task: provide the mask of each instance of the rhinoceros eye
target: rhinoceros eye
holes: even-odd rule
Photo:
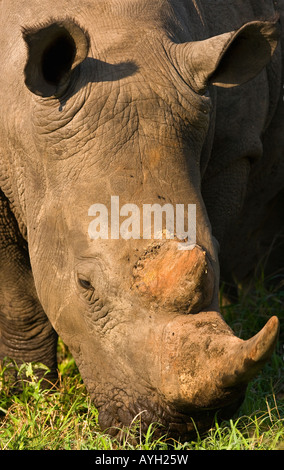
[[[91,305],[100,307],[100,304],[97,303],[100,301],[100,298],[94,287],[90,281],[83,277],[79,276],[78,277],[78,284],[81,289],[81,293],[86,301]]]
[[[78,277],[80,278],[78,278],[79,285],[83,288],[88,290],[92,290],[94,289],[91,283],[87,280],[83,278]]]

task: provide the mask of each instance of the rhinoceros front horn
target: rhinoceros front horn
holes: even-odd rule
[[[279,329],[279,320],[274,315],[266,324],[259,333],[250,339],[237,344],[232,349],[227,359],[227,372],[226,369],[222,372],[221,382],[223,387],[233,387],[244,383],[248,383],[250,379],[254,377],[263,366],[265,362],[269,359],[274,349],[277,340]]]

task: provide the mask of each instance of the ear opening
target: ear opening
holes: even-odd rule
[[[52,85],[57,86],[62,80],[65,75],[71,70],[74,60],[76,53],[76,46],[74,41],[72,37],[68,35],[64,34],[55,39],[51,45],[43,52],[42,57],[42,61],[41,65],[43,78]]]
[[[201,41],[192,42],[180,44],[175,44],[172,48],[171,56],[184,78],[189,84],[193,90],[200,94],[204,93],[210,84],[226,88],[237,86],[245,83],[256,76],[269,62],[277,46],[280,36],[279,31],[278,18],[268,22],[257,21],[246,24],[238,30],[221,34]]]
[[[23,30],[23,37],[27,45],[28,52],[28,56],[24,72],[25,74],[25,83],[31,92],[43,97],[58,96],[62,94],[66,89],[70,80],[71,74],[75,67],[81,63],[87,56],[89,48],[89,35],[73,20],[68,19],[61,21],[51,20],[48,24],[35,28]]]
[[[236,32],[227,44],[221,56],[218,64],[215,70],[209,78],[209,82],[214,85],[227,88],[236,86],[245,83],[255,77],[267,64],[271,58],[277,46],[279,37],[277,25],[271,22],[253,22],[245,25]]]

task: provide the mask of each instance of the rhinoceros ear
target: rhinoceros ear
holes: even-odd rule
[[[26,85],[32,93],[45,97],[56,96],[60,96],[66,89],[70,80],[72,71],[86,58],[89,48],[89,35],[74,21],[70,19],[66,19],[61,21],[50,20],[47,24],[37,27],[23,29],[23,37],[27,45],[28,52],[28,56],[24,72]]]
[[[269,62],[276,48],[280,36],[277,22],[267,22],[255,21],[244,25],[239,30],[223,34],[201,41],[177,45],[177,53],[179,57],[176,61],[180,64],[193,89],[199,93],[203,93],[209,84],[227,88],[237,86],[245,83],[256,76]]]

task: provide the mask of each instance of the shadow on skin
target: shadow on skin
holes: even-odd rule
[[[81,70],[80,78],[77,81],[77,86],[73,90],[69,90],[68,96],[63,96],[60,100],[60,106],[59,110],[62,111],[64,106],[69,98],[70,98],[83,88],[89,83],[114,82],[133,75],[139,70],[139,67],[132,61],[121,62],[116,64],[111,64],[94,58],[88,57],[75,69],[73,73],[77,73]]]

